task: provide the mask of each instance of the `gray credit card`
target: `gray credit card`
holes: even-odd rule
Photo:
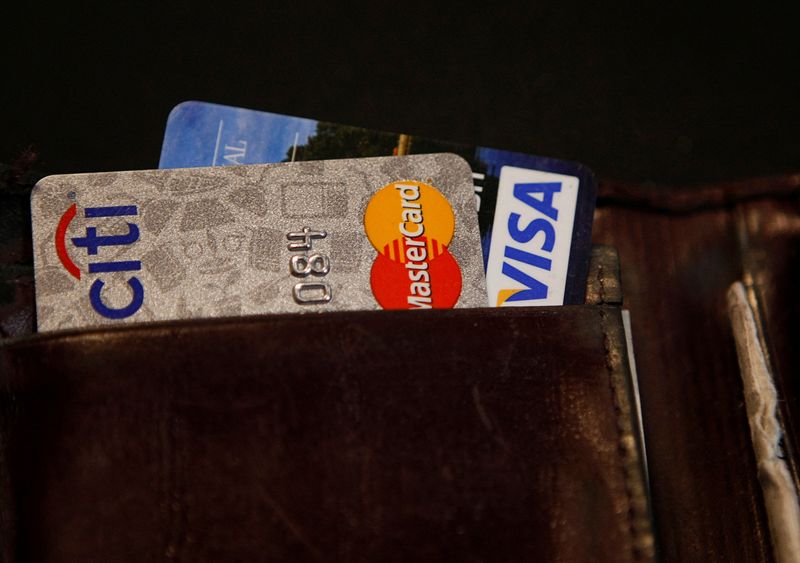
[[[469,164],[454,154],[438,154],[241,166],[63,175],[46,177],[35,186],[31,197],[38,327],[40,331],[158,320],[337,310],[475,307],[486,306],[486,287]]]

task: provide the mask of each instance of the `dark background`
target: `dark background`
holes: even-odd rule
[[[580,161],[592,167],[600,178],[675,185],[800,170],[797,14],[756,6],[746,9],[681,8],[665,5],[619,7],[529,4],[518,6],[484,5],[478,13],[464,6],[384,4],[361,9],[303,3],[194,3],[185,5],[129,3],[127,10],[105,4],[16,7],[4,10],[4,77],[0,86],[2,116],[0,163],[8,163],[31,148],[41,170],[48,173],[157,167],[166,116],[177,102],[194,99],[381,129],[476,143]]]

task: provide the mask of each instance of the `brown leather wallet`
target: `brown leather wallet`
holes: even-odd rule
[[[527,309],[485,309],[414,312],[371,312],[263,317],[136,326],[108,330],[47,334],[0,343],[2,375],[2,549],[6,561],[138,561],[165,558],[192,561],[640,561],[652,558],[653,544],[631,402],[624,336],[618,307],[601,305]]]

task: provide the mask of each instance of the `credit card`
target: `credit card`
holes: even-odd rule
[[[581,304],[584,300],[590,253],[592,224],[597,186],[592,172],[581,164],[552,158],[371,130],[306,119],[194,101],[176,105],[168,119],[159,168],[241,165],[255,163],[449,152],[459,154],[471,165],[490,306],[521,306]]]
[[[469,164],[455,154],[439,154],[258,165],[64,175],[45,177],[34,187],[31,198],[37,316],[39,331],[146,321],[295,312],[314,312],[365,309],[417,309],[485,306],[486,292]]]

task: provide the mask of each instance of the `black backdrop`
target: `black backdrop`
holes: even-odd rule
[[[0,137],[0,162],[7,163],[29,148],[38,157],[37,167],[46,172],[93,171],[156,167],[167,112],[179,101],[195,99],[370,127],[465,141],[582,161],[604,178],[674,184],[800,170],[798,55],[795,14],[770,12],[761,6],[731,13],[710,8],[574,6],[565,4],[482,7],[386,4],[360,9],[302,3],[233,3],[129,3],[125,10],[112,3],[9,6],[3,7],[2,133]]]

